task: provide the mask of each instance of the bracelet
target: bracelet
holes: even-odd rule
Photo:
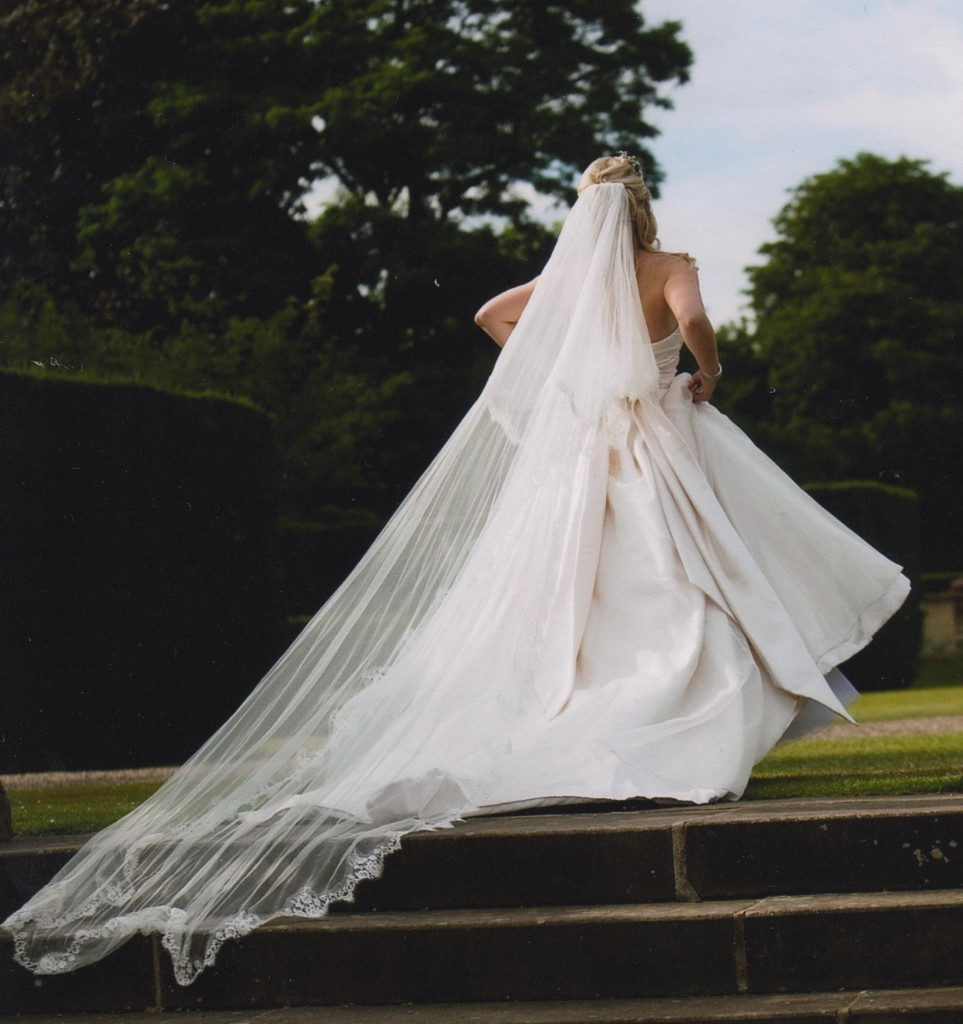
[[[721,362],[719,364],[719,368],[714,374],[710,374],[700,369],[700,373],[703,379],[714,382],[721,378],[723,370]]]

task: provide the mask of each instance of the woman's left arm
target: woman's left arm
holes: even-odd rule
[[[475,316],[475,323],[485,331],[500,347],[504,345],[518,321],[534,289],[537,278],[527,283],[505,291],[487,301],[478,311]]]
[[[709,402],[723,370],[719,361],[715,332],[704,310],[695,267],[682,261],[668,277],[664,289],[664,296],[680,327],[684,342],[696,358],[699,368],[691,377],[688,386],[695,403]]]

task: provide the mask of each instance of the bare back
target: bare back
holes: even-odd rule
[[[709,401],[720,373],[715,333],[705,311],[699,287],[697,270],[693,261],[682,255],[645,251],[638,254],[636,261],[636,279],[643,313],[650,340],[654,343],[666,338],[679,328],[684,342],[697,361],[699,369],[692,377],[688,385],[695,403]],[[497,295],[484,304],[475,317],[476,322],[500,347],[507,341],[527,304],[536,284],[537,279]]]
[[[694,265],[680,255],[654,252],[640,252],[636,261],[636,277],[644,316],[650,339],[654,343],[669,336],[686,316],[681,299],[684,293],[691,292],[689,281],[693,282],[698,293]],[[691,302],[691,295],[686,299]]]
[[[718,365],[715,336],[704,310],[694,261],[680,255],[656,252],[640,252],[636,260],[636,280],[650,341],[657,342],[669,336],[679,327],[686,345],[692,351],[701,367],[714,367]],[[476,315],[476,321],[500,346],[506,342],[534,290],[537,279],[499,294],[483,305]]]

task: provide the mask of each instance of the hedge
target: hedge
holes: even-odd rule
[[[278,653],[280,630],[276,571],[277,459],[269,420],[255,409],[221,398],[170,394],[144,387],[0,372],[0,554],[6,566],[0,579],[0,660],[4,674],[0,771],[124,767],[178,762],[192,752],[244,697]]]
[[[922,636],[922,616],[918,581],[920,572],[920,546],[919,505],[916,493],[909,489],[866,481],[847,481],[836,483],[810,484],[805,487],[806,491],[825,508],[885,555],[902,565],[913,586],[913,590],[901,609],[878,633],[870,645],[839,668],[859,690],[886,690],[910,686],[916,675]]]
[[[280,526],[280,585],[286,613],[290,618],[304,618],[313,615],[344,580],[373,542],[383,524],[373,513],[329,510],[326,520],[315,521],[282,520]]]

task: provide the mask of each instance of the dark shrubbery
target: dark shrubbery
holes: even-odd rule
[[[324,521],[312,522],[282,520],[279,531],[281,588],[285,610],[288,616],[300,618],[313,615],[341,584],[373,542],[383,524],[373,513],[360,512],[356,516],[339,510],[332,510]]]
[[[919,515],[917,495],[912,490],[868,481],[843,482],[807,485],[806,491],[836,517],[888,557],[902,565],[914,585],[914,590],[898,613],[883,627],[869,646],[842,665],[841,669],[859,690],[884,690],[909,686],[915,678],[921,642],[922,618],[917,581],[919,577]]]
[[[176,762],[190,754],[241,701],[276,655],[280,633],[276,578],[277,457],[268,419],[251,407],[223,399],[169,394],[143,387],[0,373],[0,548],[5,568],[0,581],[0,659],[4,673],[0,770],[8,772],[49,768],[121,767]]]

